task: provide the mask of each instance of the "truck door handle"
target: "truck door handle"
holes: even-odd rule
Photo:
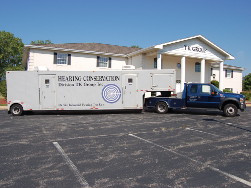
[[[159,85],[154,85],[151,87],[157,87]]]

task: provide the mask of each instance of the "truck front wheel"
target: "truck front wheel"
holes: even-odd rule
[[[23,107],[19,104],[13,104],[10,109],[11,114],[14,116],[21,116],[23,113]]]
[[[227,104],[226,106],[225,104],[223,111],[225,116],[229,117],[233,117],[237,115],[238,110],[236,106],[237,105],[231,104]]]
[[[164,102],[158,102],[156,106],[156,112],[159,113],[163,114],[168,112],[168,107],[166,103]]]

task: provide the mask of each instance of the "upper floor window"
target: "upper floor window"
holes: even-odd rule
[[[71,65],[71,54],[60,53],[56,53],[55,51],[54,56],[54,64],[63,65]]]
[[[97,67],[100,67],[111,68],[111,58],[109,57],[97,56]]]
[[[195,72],[201,72],[201,63],[197,62],[195,64]]]
[[[225,77],[228,78],[233,78],[233,70],[227,70],[226,68],[225,73]]]

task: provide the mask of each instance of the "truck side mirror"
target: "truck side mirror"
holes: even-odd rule
[[[217,94],[217,92],[213,91],[212,90],[211,95],[216,96]]]

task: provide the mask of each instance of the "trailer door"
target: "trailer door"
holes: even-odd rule
[[[39,76],[40,86],[40,103],[41,109],[55,109],[56,107],[56,100],[55,83],[55,75],[41,75]]]
[[[123,106],[126,108],[136,108],[138,107],[137,94],[137,74],[127,74],[123,75]]]
[[[166,90],[166,88],[171,89],[169,90],[174,90],[176,87],[174,78],[175,78],[173,74],[164,74],[158,73],[156,74],[152,74],[152,89],[155,90],[161,91],[162,90]]]

